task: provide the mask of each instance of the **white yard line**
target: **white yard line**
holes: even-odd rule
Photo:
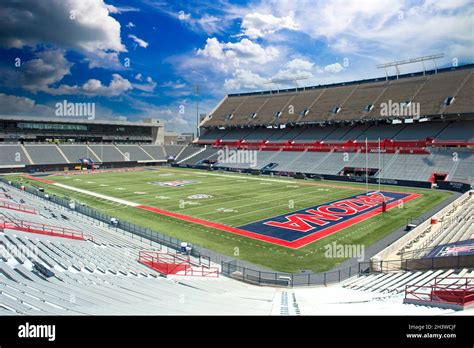
[[[105,195],[90,191],[58,183],[56,183],[53,185],[69,190],[74,191],[88,195],[114,202],[134,207],[138,206],[141,204],[128,201],[117,198]]]
[[[271,209],[277,208],[281,206],[287,206],[289,203],[283,204],[275,205],[260,209],[256,209],[249,211],[218,218],[212,220],[213,222],[217,222],[219,223],[225,220],[232,218],[239,218],[245,215],[252,213],[260,212]],[[295,208],[287,213],[289,213],[301,210],[307,209],[313,206],[308,203],[308,205],[301,208]],[[203,214],[196,214],[196,217],[201,218],[201,217],[209,214],[208,212]],[[250,204],[241,206],[243,209],[256,204]],[[300,202],[310,201],[312,197],[308,197],[307,199],[299,201]],[[268,218],[264,218],[249,223],[251,223],[267,219]],[[335,194],[331,195],[327,195],[328,197],[337,195]],[[233,209],[232,205],[228,207]],[[264,203],[266,203],[274,200],[268,201]],[[338,193],[340,192],[342,191],[338,191]],[[235,207],[236,209],[239,207]],[[308,193],[303,193],[306,194]],[[322,204],[324,203],[319,203]]]

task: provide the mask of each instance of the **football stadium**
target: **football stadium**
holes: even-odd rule
[[[168,128],[171,121],[150,114],[140,119],[101,117],[101,109],[83,118],[74,114],[87,110],[85,102],[68,104],[59,97],[60,114],[10,112],[0,115],[0,316],[157,315],[365,315],[432,316],[473,315],[474,298],[474,64],[470,61],[452,63],[453,52],[427,52],[412,58],[400,52],[378,62],[375,73],[359,74],[359,78],[310,84],[296,75],[282,83],[263,83],[254,88],[241,87],[222,94],[208,106],[188,105],[195,123],[195,134],[171,138]],[[58,94],[63,85],[50,85],[37,93]],[[148,84],[132,87],[148,94]],[[196,99],[203,91],[204,85],[196,87]],[[113,103],[116,96],[103,92]],[[139,47],[146,47],[130,35]]]

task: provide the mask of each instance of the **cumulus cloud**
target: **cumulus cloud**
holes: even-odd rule
[[[324,67],[324,71],[330,73],[337,73],[341,72],[344,68],[343,67],[340,63],[333,63],[335,64],[331,64]]]
[[[136,35],[131,34],[127,36],[132,39],[137,45],[141,47],[146,48],[148,47],[148,42],[145,41],[137,37]]]
[[[133,22],[127,22],[129,23],[125,26],[128,28],[132,28],[136,26],[135,25]]]
[[[98,63],[118,65],[117,54],[127,50],[121,42],[120,33],[120,23],[108,14],[119,11],[114,7],[106,4],[101,0],[84,1],[80,0],[51,0],[49,1],[14,1],[4,2],[0,8],[0,46],[8,48],[22,48],[26,46],[34,46],[47,43],[61,48],[78,50],[97,64]],[[97,59],[93,59],[98,55],[102,55]]]
[[[33,93],[42,92],[47,92],[51,89],[49,86],[57,82],[61,81],[63,77],[70,74],[70,68],[74,65],[64,57],[64,51],[60,50],[50,50],[46,51],[38,52],[35,59],[25,62],[21,68],[13,72],[18,75],[18,84],[23,88]]]
[[[225,43],[220,41],[216,38],[208,38],[205,47],[197,51],[198,55],[209,57],[221,61],[225,61],[229,62],[235,66],[239,66],[241,63],[246,64],[265,64],[276,59],[279,55],[279,52],[277,48],[270,46],[265,48],[258,44],[246,38],[234,43],[230,42]]]
[[[263,78],[259,75],[249,70],[237,69],[233,74],[231,79],[226,79],[224,85],[227,90],[233,91],[243,89],[250,89],[263,88],[267,84],[267,80]]]
[[[298,30],[298,26],[294,20],[294,12],[290,11],[289,15],[285,17],[278,18],[271,14],[264,14],[256,12],[245,15],[242,22],[241,26],[242,30],[242,34],[250,38],[255,39],[267,36],[276,32],[277,31],[285,29],[290,30]]]
[[[378,61],[383,57],[390,55],[400,58],[426,54],[436,52],[451,52],[451,48],[463,46],[461,56],[471,59],[474,40],[472,33],[472,17],[474,13],[474,7],[469,0],[438,1],[432,0],[422,0],[414,2],[403,0],[379,0],[375,1],[357,0],[335,0],[331,1],[313,0],[310,6],[307,0],[294,0],[290,2],[284,2],[276,0],[264,0],[253,10],[262,13],[269,12],[275,14],[280,14],[294,11],[293,21],[297,24],[299,31],[319,40],[326,40],[331,50],[346,54],[355,54]]]
[[[312,69],[314,65],[315,64],[307,60],[296,58],[297,59],[293,59],[286,64],[286,66],[288,69],[297,70],[303,70],[308,71]]]
[[[48,106],[42,104],[38,104],[33,100],[29,98],[11,95],[0,93],[0,114],[5,115],[16,115],[39,116],[50,116],[54,114],[54,110]]]
[[[125,92],[129,90],[133,89],[132,83],[118,74],[113,74],[111,82],[107,85],[103,85],[101,81],[96,79],[90,79],[82,85],[65,85],[63,84],[56,88],[51,88],[47,91],[51,94],[56,95],[77,95],[94,96],[113,97],[121,95]]]

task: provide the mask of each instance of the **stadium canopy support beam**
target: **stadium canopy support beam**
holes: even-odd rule
[[[437,66],[436,59],[443,58],[445,53],[440,53],[432,55],[414,58],[386,63],[381,64],[377,65],[377,69],[385,69],[386,75],[386,80],[388,80],[387,68],[391,67],[395,67],[396,76],[398,80],[400,73],[399,66],[402,65],[412,64],[421,62],[423,66],[423,75],[427,74],[426,73],[426,68],[424,62],[427,61],[433,61],[435,66],[435,73],[437,73]]]

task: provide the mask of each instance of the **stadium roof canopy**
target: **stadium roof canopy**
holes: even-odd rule
[[[54,123],[80,124],[103,125],[131,126],[153,127],[160,126],[164,126],[164,122],[160,120],[153,119],[152,121],[144,121],[138,122],[126,121],[114,119],[96,119],[90,120],[85,117],[62,117],[58,116],[54,117],[27,116],[17,115],[0,115],[0,121],[14,121]]]

